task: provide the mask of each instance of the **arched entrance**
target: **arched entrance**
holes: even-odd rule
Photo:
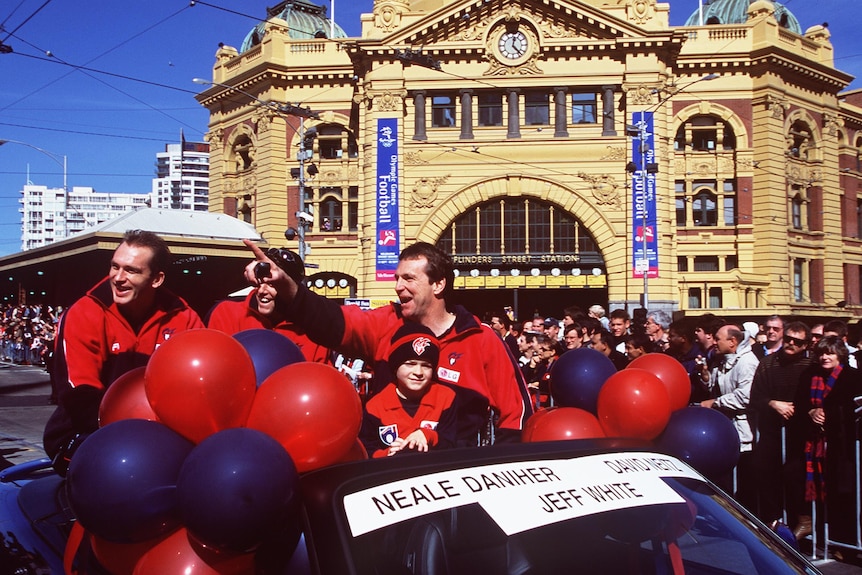
[[[596,303],[608,307],[608,267],[596,238],[571,209],[566,209],[559,200],[586,208],[576,195],[559,187],[549,188],[547,181],[528,180],[542,185],[536,187],[542,194],[503,194],[465,207],[460,213],[449,219],[450,223],[434,241],[454,259],[456,273],[454,301],[463,305],[481,317],[511,307],[518,320],[530,319],[535,314],[560,318],[566,308],[577,306],[584,310]]]

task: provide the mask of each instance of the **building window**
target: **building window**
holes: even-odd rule
[[[798,194],[791,199],[791,224],[794,229],[801,230],[803,229],[803,205],[804,201],[801,196]]]
[[[857,199],[856,214],[856,222],[857,228],[855,237],[862,239],[862,199]]]
[[[694,196],[692,205],[693,221],[695,226],[717,226],[717,208],[716,195],[709,191],[705,190],[699,192]]]
[[[695,256],[694,261],[694,272],[706,272],[719,271],[719,260],[718,256]]]
[[[535,91],[529,91],[525,93],[525,121],[526,125],[548,125],[550,122],[550,101],[548,93]]]
[[[571,95],[572,109],[572,123],[577,124],[590,124],[597,123],[597,97],[595,93],[575,93]]]
[[[721,309],[723,306],[723,292],[721,287],[710,287],[708,292],[709,302],[709,308],[714,309]]]
[[[693,287],[688,289],[688,308],[702,308],[702,292],[701,288],[697,287]]]
[[[738,256],[734,254],[733,255],[729,255],[725,257],[725,270],[730,271],[739,268],[738,261]]]
[[[677,227],[684,227],[687,225],[686,190],[685,181],[675,181],[675,201],[676,223]]]
[[[477,94],[478,106],[478,126],[503,126],[503,115],[502,94],[495,92],[481,92]]]
[[[811,128],[802,120],[796,120],[791,126],[788,134],[790,143],[787,153],[790,157],[797,158],[803,160],[809,160],[809,151],[813,145],[812,132]]]
[[[578,221],[567,212],[557,206],[539,200],[527,198],[506,198],[492,200],[475,206],[454,220],[442,234],[438,244],[443,250],[455,256],[495,255],[518,256],[528,255],[529,267],[561,267],[576,265],[604,266],[604,262],[594,240]],[[541,255],[552,254],[564,256],[560,259],[551,258],[543,263]],[[514,256],[512,266],[520,260]]]
[[[455,126],[455,121],[456,99],[454,95],[436,95],[431,97],[432,103],[432,127],[451,127]]]
[[[677,268],[678,272],[688,272],[688,256],[677,256]]]
[[[348,190],[347,198],[345,198],[343,188],[337,187],[323,187],[319,189],[319,199],[315,212],[315,225],[318,232],[339,232],[343,230],[346,222],[348,231],[354,232],[358,230],[358,186],[351,186]]]
[[[735,199],[736,191],[735,181],[725,181],[723,185],[724,194],[723,199],[723,210],[724,226],[735,226],[737,222],[736,203]]]
[[[803,272],[804,268],[804,262],[800,259],[795,259],[793,262],[793,297],[795,301],[800,302],[804,301],[804,292],[803,288],[804,276]]]
[[[674,140],[674,149],[679,152],[689,148],[694,151],[714,152],[719,149],[726,150],[732,150],[736,148],[736,137],[731,126],[719,118],[711,115],[698,115],[692,117],[679,127]]]

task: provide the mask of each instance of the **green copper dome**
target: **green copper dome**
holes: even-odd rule
[[[343,29],[326,17],[326,7],[313,4],[307,0],[287,0],[267,9],[267,19],[274,18],[280,18],[288,23],[288,36],[293,39],[329,38],[332,30],[332,37],[339,38],[346,38],[347,36]],[[240,52],[244,52],[260,43],[265,32],[266,22],[261,22],[248,33],[242,44]]]
[[[715,24],[741,24],[748,21],[748,9],[753,0],[703,0],[703,12],[702,21],[704,25]],[[764,0],[774,5],[775,9],[774,16],[781,26],[798,34],[803,34],[801,26],[795,16],[783,5],[772,0]],[[701,22],[700,9],[696,9],[686,22],[685,26],[698,26]]]

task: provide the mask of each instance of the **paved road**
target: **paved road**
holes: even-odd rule
[[[49,403],[51,390],[49,376],[44,368],[32,366],[18,366],[0,361],[0,469],[16,464],[45,457],[42,447],[42,433],[46,422],[54,410],[54,406]],[[846,562],[828,561],[819,560],[814,562],[825,575],[862,575],[862,554],[852,551],[845,551]]]
[[[55,407],[49,403],[51,390],[49,376],[44,368],[35,366],[17,366],[0,361],[0,468],[45,457],[42,445],[42,430]]]

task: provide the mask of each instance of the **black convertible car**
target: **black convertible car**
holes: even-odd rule
[[[688,465],[675,458],[616,441],[587,440],[493,446],[346,463],[307,473],[301,477],[303,537],[296,551],[286,544],[283,553],[295,556],[286,573],[431,575],[458,574],[618,573],[623,574],[753,574],[818,573],[817,568]],[[15,466],[0,473],[0,572],[22,574],[62,573],[62,555],[72,518],[61,479],[51,474],[44,461]]]

